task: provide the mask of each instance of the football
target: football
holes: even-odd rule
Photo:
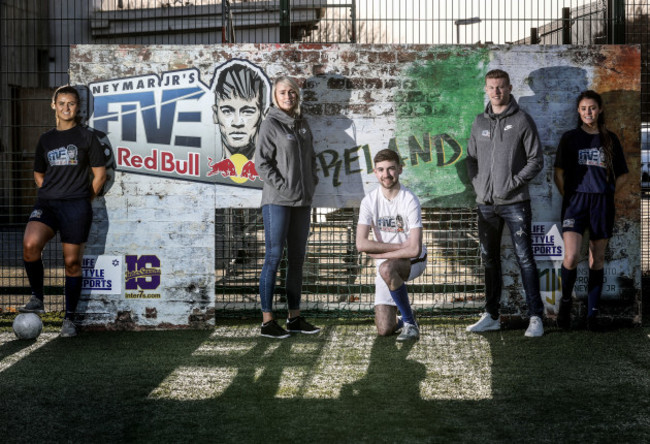
[[[24,340],[37,338],[41,333],[43,326],[41,319],[36,313],[24,313],[17,315],[12,324],[13,330],[17,338]]]

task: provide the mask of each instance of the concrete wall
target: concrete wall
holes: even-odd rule
[[[639,239],[639,144],[640,52],[635,46],[582,47],[576,46],[503,46],[283,45],[245,44],[212,46],[151,46],[83,45],[72,48],[70,70],[72,84],[87,85],[91,94],[91,125],[106,133],[116,155],[117,172],[111,188],[97,203],[98,214],[89,253],[110,256],[122,264],[125,280],[120,292],[91,291],[87,300],[88,322],[132,326],[186,326],[212,323],[214,300],[214,208],[255,207],[259,205],[261,181],[252,173],[252,156],[229,153],[211,114],[218,72],[235,61],[262,72],[261,86],[284,74],[295,77],[303,87],[303,108],[314,133],[320,179],[314,205],[322,207],[356,207],[364,194],[376,186],[370,159],[378,150],[389,147],[399,150],[405,162],[404,183],[416,192],[425,207],[472,207],[474,196],[465,171],[466,146],[473,117],[484,109],[483,75],[497,66],[510,72],[515,99],[536,121],[545,151],[545,170],[532,182],[533,218],[545,246],[562,245],[552,231],[559,218],[561,199],[552,182],[552,164],[561,133],[576,126],[575,96],[587,87],[603,93],[609,126],[622,139],[632,176],[625,188],[618,191],[616,233],[607,254],[605,299],[619,302],[621,314],[638,321],[640,296]],[[515,313],[524,312],[519,274],[506,232],[504,239],[504,305]],[[557,303],[559,257],[541,253],[537,256],[547,308],[551,313]],[[168,169],[153,153],[167,153]],[[575,288],[579,298],[584,296],[584,284]],[[140,278],[135,291],[124,288]],[[586,273],[584,262],[580,267],[581,276]],[[198,166],[189,173],[194,158]]]

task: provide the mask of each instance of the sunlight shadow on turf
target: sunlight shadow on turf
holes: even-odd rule
[[[335,399],[368,389],[374,379],[378,379],[378,384],[395,382],[395,368],[410,368],[407,386],[409,391],[421,400],[471,400],[490,399],[492,390],[491,381],[492,361],[489,342],[481,335],[468,335],[463,326],[438,328],[424,325],[420,341],[413,343],[396,343],[396,337],[377,337],[374,325],[361,325],[337,325],[324,327],[318,335],[296,335],[283,341],[259,337],[259,327],[254,325],[218,327],[192,354],[188,363],[177,368],[150,393],[149,398],[188,401],[225,397],[237,399],[256,387],[264,387],[264,392],[281,399]]]
[[[237,368],[228,368],[197,366],[192,367],[188,366],[183,366],[176,369],[155,389],[149,394],[148,398],[153,399],[170,399],[182,401],[192,401],[208,399],[219,397],[227,388],[234,379],[237,374]]]
[[[426,365],[426,377],[420,382],[420,394],[422,400],[462,399],[469,400],[490,399],[492,395],[492,355],[489,341],[481,335],[469,334],[465,331],[465,326],[446,326],[442,328],[433,328],[423,329],[420,341],[408,354],[408,359],[412,359]]]
[[[17,339],[13,333],[0,333],[0,373],[4,371],[50,341],[56,338],[59,335],[56,333],[42,333],[36,340],[22,341]]]

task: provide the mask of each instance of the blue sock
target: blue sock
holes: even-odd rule
[[[566,269],[562,264],[561,271],[561,283],[562,299],[569,302],[572,298],[572,294],[577,276],[577,267],[572,270]]]
[[[31,287],[32,293],[36,297],[42,301],[44,298],[43,294],[44,278],[44,268],[42,260],[38,259],[37,261],[30,262],[24,261],[25,270]]]
[[[403,285],[396,290],[389,290],[392,298],[396,304],[402,316],[403,323],[415,324],[414,316],[410,304],[406,284],[401,284]]]
[[[595,270],[589,269],[588,288],[588,310],[587,317],[592,317],[598,315],[598,307],[602,291],[604,274],[604,269],[599,270]]]
[[[65,276],[65,292],[66,310],[65,319],[71,319],[76,311],[77,305],[80,298],[82,280],[81,276],[77,277]]]

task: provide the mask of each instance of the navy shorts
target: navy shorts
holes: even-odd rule
[[[91,204],[88,199],[55,200],[51,199],[44,200],[38,199],[29,218],[29,221],[35,221],[43,223],[52,228],[55,233],[59,230],[62,243],[77,244],[82,244],[87,242],[91,226],[93,213]]]
[[[615,207],[613,194],[587,193],[576,192],[563,202],[562,211],[562,232],[576,232],[582,235],[588,227],[590,231],[590,240],[610,239],[612,236],[615,218]]]

